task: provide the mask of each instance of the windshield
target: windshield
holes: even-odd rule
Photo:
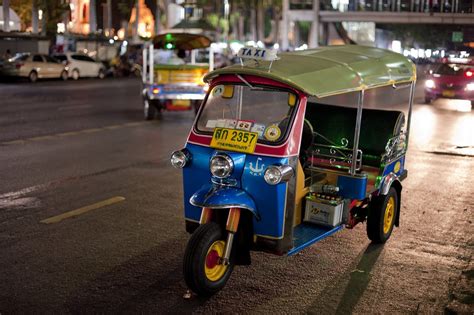
[[[435,73],[437,74],[444,75],[459,76],[463,75],[466,71],[474,71],[474,67],[472,65],[456,64],[442,64],[436,69]]]
[[[297,101],[296,95],[288,91],[272,89],[258,86],[254,87],[239,85],[217,85],[211,90],[197,123],[197,127],[198,131],[207,132],[212,132],[218,127],[244,130],[258,133],[258,138],[260,142],[269,143],[275,143],[280,142],[284,139],[289,125],[291,117]]]

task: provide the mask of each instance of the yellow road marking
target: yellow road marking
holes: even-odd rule
[[[62,214],[45,219],[40,221],[41,223],[48,224],[58,223],[68,218],[75,217],[90,211],[114,204],[125,200],[125,197],[119,196],[111,198],[86,206],[70,211],[66,212]]]
[[[15,144],[21,144],[25,143],[25,140],[15,140],[11,141],[5,142],[2,144],[6,145]]]
[[[92,133],[97,132],[103,130],[100,128],[92,128],[88,129],[85,129],[80,131],[80,133]]]
[[[50,135],[46,135],[48,136],[41,136],[30,138],[28,138],[28,141],[38,141],[50,139],[53,139],[54,137]]]

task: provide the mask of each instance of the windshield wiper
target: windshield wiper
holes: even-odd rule
[[[264,88],[260,87],[255,87],[253,86],[240,75],[238,74],[235,75],[252,90],[264,90]]]

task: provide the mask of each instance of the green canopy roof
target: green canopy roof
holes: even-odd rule
[[[210,46],[211,40],[205,36],[197,34],[185,33],[166,33],[155,36],[153,39],[153,43],[155,48],[160,49],[176,49],[191,50],[195,49],[206,48]]]
[[[310,95],[321,97],[401,83],[405,83],[416,80],[416,69],[413,63],[402,55],[388,50],[370,47],[351,45],[344,46],[331,46],[314,49],[278,54],[279,59],[275,60],[270,69],[270,62],[264,61],[247,60],[243,65],[234,65],[208,73],[203,80],[207,82],[222,74],[231,74],[254,75],[269,78],[292,86]]]

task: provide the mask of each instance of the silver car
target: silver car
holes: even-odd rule
[[[82,77],[97,77],[101,79],[105,78],[105,67],[101,62],[97,61],[86,55],[81,53],[77,53],[67,52],[68,53],[52,55],[53,57],[59,60],[68,66],[69,70],[69,74],[72,79],[77,80]]]
[[[28,78],[32,83],[42,78],[58,78],[66,81],[68,77],[68,67],[64,65],[57,60],[47,55],[43,54],[18,53],[13,57],[4,62],[0,67],[0,73],[2,76],[15,77],[23,77]]]

